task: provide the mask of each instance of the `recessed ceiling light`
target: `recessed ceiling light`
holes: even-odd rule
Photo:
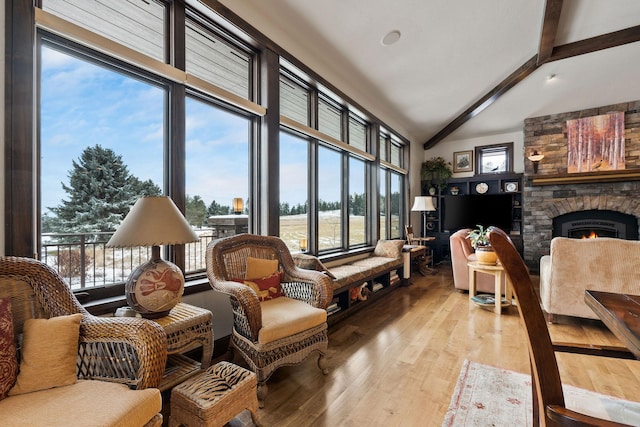
[[[556,74],[552,73],[553,74],[549,74],[547,78],[548,81],[551,81],[555,79],[556,78]]]
[[[391,45],[395,43],[399,40],[401,36],[401,32],[398,30],[393,30],[388,33],[381,39],[381,43],[383,46],[387,46]]]

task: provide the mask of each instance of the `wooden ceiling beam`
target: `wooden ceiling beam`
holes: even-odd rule
[[[555,43],[557,33],[563,4],[563,0],[547,0],[546,2],[538,52],[538,65],[545,63],[551,57]]]
[[[554,47],[552,54],[547,62],[555,61],[593,52],[640,41],[640,25],[637,26],[597,36],[591,38]]]
[[[537,55],[535,55],[496,86],[489,92],[477,101],[460,115],[446,126],[430,139],[424,143],[423,148],[426,150],[431,148],[469,120],[478,114],[497,100],[501,96],[514,86],[525,78],[538,68],[537,62]]]

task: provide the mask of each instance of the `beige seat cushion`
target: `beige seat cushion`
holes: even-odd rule
[[[162,402],[159,390],[152,388],[141,390],[132,390],[121,384],[90,380],[78,380],[76,384],[12,396],[0,401],[0,425],[18,427],[46,426],[50,427],[87,426],[120,426],[125,427],[142,426],[161,410]]]
[[[319,325],[326,322],[327,314],[326,310],[314,307],[304,302],[286,297],[278,298],[261,302],[262,316],[262,320],[263,326],[259,333],[258,340],[259,344],[266,344],[277,340],[303,331]]]

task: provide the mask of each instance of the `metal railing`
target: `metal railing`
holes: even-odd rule
[[[72,290],[78,290],[109,286],[125,282],[131,272],[140,265],[149,260],[151,253],[151,247],[115,248],[107,248],[106,245],[113,232],[95,232],[93,233],[43,233],[40,258],[43,262],[55,269],[65,280]],[[206,228],[195,230],[201,239],[197,242],[185,244],[185,274],[193,273],[206,270],[205,257],[206,247],[209,242],[217,237],[215,229]]]

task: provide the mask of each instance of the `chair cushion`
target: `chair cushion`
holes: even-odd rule
[[[2,298],[0,301],[0,401],[6,396],[7,392],[12,388],[18,375],[18,365],[14,338],[11,303],[9,298]]]
[[[266,259],[250,257],[247,257],[246,264],[247,262],[246,268],[245,279],[250,280],[258,278],[262,278],[270,276],[278,271],[278,267],[279,261],[276,259]]]
[[[326,322],[327,316],[326,310],[314,307],[304,302],[286,297],[283,297],[261,302],[262,319],[263,326],[259,333],[258,340],[259,344],[266,344],[277,340],[306,330]]]
[[[19,374],[15,385],[9,392],[9,396],[73,384],[77,381],[76,372],[76,363],[78,354],[79,328],[82,315],[78,313],[72,315],[55,317],[48,319],[29,319],[25,321],[23,331],[23,341]]]
[[[131,390],[126,385],[92,380],[78,380],[75,384],[13,396],[0,401],[0,425],[5,426],[23,427],[32,426],[65,427],[77,425],[90,426],[115,426],[119,427],[132,426],[142,426],[161,410],[162,402],[159,390],[151,388],[142,390]]]

